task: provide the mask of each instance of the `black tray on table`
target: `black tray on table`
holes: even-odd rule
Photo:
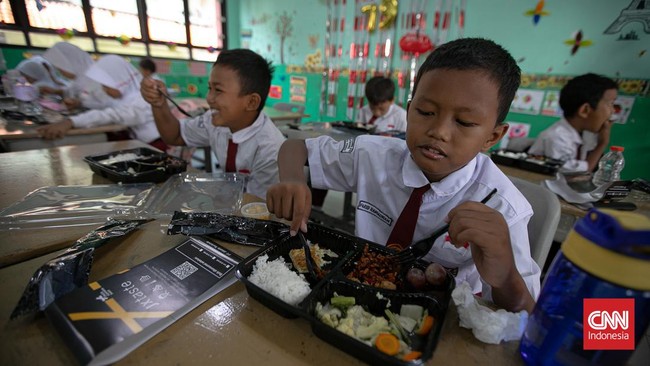
[[[289,250],[303,247],[298,238],[286,236],[253,254],[238,265],[236,275],[245,285],[250,296],[278,314],[286,318],[302,318],[312,323],[312,330],[315,335],[338,348],[370,364],[405,365],[415,365],[422,364],[431,357],[435,348],[455,283],[453,276],[447,272],[447,281],[443,286],[430,287],[417,291],[409,287],[406,280],[406,273],[409,268],[402,268],[398,275],[398,281],[404,284],[396,290],[384,289],[360,283],[346,278],[347,274],[352,271],[367,245],[369,251],[390,254],[394,251],[381,245],[318,225],[310,223],[305,237],[310,241],[339,254],[325,269],[326,273],[322,279],[315,281],[308,281],[312,292],[297,306],[293,306],[250,282],[248,278],[252,273],[255,262],[261,256],[267,254],[270,261],[281,258],[292,271],[296,272],[289,256]],[[315,314],[316,303],[329,300],[334,292],[342,296],[354,296],[357,303],[376,316],[382,315],[387,306],[398,315],[401,304],[414,304],[422,306],[436,319],[432,331],[425,337],[419,337],[417,350],[423,353],[419,360],[408,362],[393,356],[389,356],[368,345],[333,328],[320,321]],[[412,266],[424,269],[429,264],[423,261],[418,261]]]
[[[187,166],[187,162],[162,152],[147,148],[137,148],[117,151],[109,153],[83,157],[93,172],[114,182],[131,183],[139,183],[146,182],[157,183],[165,181],[170,177],[179,173],[186,171]]]
[[[548,175],[555,175],[560,168],[564,163],[563,161],[542,156],[532,155],[522,152],[517,152],[505,150],[496,150],[491,153],[490,156],[495,163],[507,166],[511,166],[525,170]]]

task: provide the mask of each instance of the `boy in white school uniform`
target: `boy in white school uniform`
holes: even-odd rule
[[[374,127],[374,132],[379,133],[389,131],[406,131],[406,111],[402,108],[394,103],[395,84],[391,79],[380,76],[376,76],[367,81],[365,88],[365,95],[368,101],[368,105],[364,106],[360,111],[356,122],[360,123],[368,127]]]
[[[284,137],[271,120],[262,110],[269,91],[273,69],[264,58],[252,51],[243,49],[221,51],[209,76],[209,89],[206,100],[210,108],[204,115],[180,121],[173,115],[160,91],[165,89],[164,83],[148,78],[142,79],[141,92],[145,100],[150,103],[158,129],[163,139],[168,145],[197,147],[210,146],[225,172],[236,172],[249,174],[246,192],[264,198],[268,187],[278,181],[277,155],[280,147],[284,141]]]
[[[542,155],[564,161],[563,170],[570,171],[593,171],[609,143],[611,127],[613,123],[610,119],[614,111],[614,105],[617,95],[617,84],[611,79],[592,73],[588,73],[571,79],[561,90],[559,104],[563,111],[564,117],[542,132],[537,138],[528,151],[529,154]]]
[[[310,189],[306,186],[302,167],[308,158],[313,187],[357,192],[356,234],[368,240],[393,246],[393,234],[406,234],[395,229],[417,192],[425,191],[409,239],[396,243],[403,247],[429,236],[447,221],[450,225],[448,235],[439,238],[425,259],[440,263],[456,274],[456,281],[468,281],[475,291],[508,311],[532,310],[540,289],[540,269],[531,257],[526,226],[533,213],[531,206],[510,181],[483,152],[497,143],[509,128],[503,122],[520,81],[520,70],[509,53],[492,41],[476,38],[464,38],[444,44],[430,54],[420,68],[416,78],[412,100],[409,104],[406,140],[366,135],[339,143],[326,136],[304,141],[289,140],[282,146],[278,160],[281,183],[270,188],[267,195],[268,209],[279,217],[292,220],[290,232],[305,231],[311,208]],[[495,188],[499,191],[486,205],[479,202]]]

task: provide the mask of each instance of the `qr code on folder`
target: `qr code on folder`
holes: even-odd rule
[[[182,280],[186,278],[198,270],[198,268],[190,263],[186,261],[183,263],[171,270],[171,273],[175,275],[178,279]]]

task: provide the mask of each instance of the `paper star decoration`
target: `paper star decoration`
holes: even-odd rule
[[[575,55],[579,48],[589,46],[593,44],[594,43],[590,40],[583,39],[583,34],[581,30],[579,30],[573,35],[573,39],[566,40],[563,42],[567,45],[572,46],[571,53],[571,55]]]
[[[534,25],[537,25],[542,16],[546,16],[551,14],[543,10],[545,1],[543,0],[539,0],[535,8],[535,9],[528,10],[528,11],[524,13],[527,16],[532,16]]]

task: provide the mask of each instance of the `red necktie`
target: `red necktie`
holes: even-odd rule
[[[225,168],[225,172],[229,173],[230,172],[236,172],[236,159],[238,144],[234,143],[231,138],[230,140],[229,138],[228,147],[226,164]]]
[[[582,144],[578,144],[576,156],[576,160],[581,160],[581,152]]]
[[[413,189],[409,199],[402,211],[387,241],[387,245],[393,244],[397,244],[404,248],[408,247],[412,242],[414,232],[419,215],[419,211],[424,193],[430,189],[430,185],[428,185]]]
[[[366,123],[369,125],[373,125],[375,121],[377,118],[377,117],[373,115],[369,121]]]

